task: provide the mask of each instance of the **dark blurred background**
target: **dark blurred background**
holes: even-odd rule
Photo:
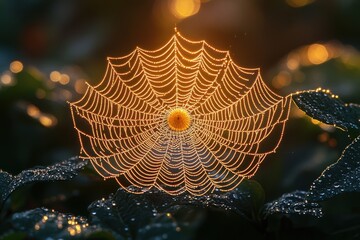
[[[300,90],[322,88],[329,89],[346,102],[360,103],[360,1],[352,0],[147,0],[77,1],[68,0],[0,0],[0,169],[16,174],[25,169],[38,165],[49,165],[79,154],[79,144],[72,122],[67,101],[77,100],[86,88],[85,81],[93,85],[101,80],[106,68],[106,56],[123,56],[138,46],[149,50],[158,48],[173,35],[175,26],[185,37],[195,40],[204,40],[218,49],[229,50],[234,61],[242,67],[261,67],[264,80],[272,89],[283,95]],[[264,189],[267,201],[273,200],[282,194],[297,189],[306,190],[315,178],[321,174],[325,167],[336,160],[350,140],[345,132],[307,117],[304,113],[293,106],[282,144],[278,152],[268,157],[260,168],[254,179],[258,181]],[[44,206],[62,211],[85,215],[87,204],[116,191],[118,185],[113,181],[105,182],[88,167],[82,176],[68,182],[42,183],[24,187],[12,195],[11,208],[13,212]],[[199,233],[199,239],[211,236],[215,239],[225,232],[243,237],[262,235],[242,219],[209,210]],[[348,219],[354,211],[358,213],[360,208],[346,207],[344,203],[356,201],[344,198],[331,203],[326,217],[321,220],[299,220],[298,227],[320,236],[335,227],[342,228],[342,219]],[[294,225],[289,236],[296,231]]]

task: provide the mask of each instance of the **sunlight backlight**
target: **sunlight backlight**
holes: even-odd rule
[[[1,83],[5,85],[11,85],[13,82],[12,76],[9,74],[6,73],[2,75],[0,81],[1,79]]]
[[[184,18],[191,16],[195,14],[199,11],[200,7],[200,1],[198,0],[172,0],[170,3],[170,9],[173,15],[176,17],[181,19]]]
[[[69,83],[70,79],[69,75],[65,74],[61,74],[59,81],[60,84],[65,85]]]
[[[60,81],[61,77],[61,76],[60,72],[56,71],[52,71],[50,74],[50,80],[54,82],[56,82]]]
[[[310,4],[314,2],[314,0],[286,0],[286,3],[290,6],[296,8],[303,7]]]
[[[40,114],[40,110],[35,106],[33,105],[29,105],[27,108],[27,114],[32,117],[34,118],[38,118]]]
[[[50,127],[56,125],[56,119],[52,116],[46,115],[44,114],[39,117],[39,121],[42,125],[46,127]]]
[[[320,44],[313,44],[309,46],[308,49],[307,53],[308,59],[312,64],[319,64],[323,63],[328,60],[329,54],[325,46]]]
[[[23,69],[23,64],[19,61],[13,61],[10,65],[10,71],[14,73],[18,73],[22,71]]]
[[[80,94],[86,93],[85,92],[87,87],[86,82],[84,79],[79,79],[77,80],[76,81],[74,87],[75,87],[75,91]]]

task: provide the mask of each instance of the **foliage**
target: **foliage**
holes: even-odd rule
[[[39,167],[26,170],[22,171],[19,175],[14,176],[4,171],[0,170],[0,185],[1,189],[0,200],[0,204],[2,204],[14,190],[26,184],[39,181],[50,181],[67,180],[71,179],[76,176],[79,171],[86,165],[87,165],[87,161],[81,161],[76,157],[72,158],[48,167]]]
[[[311,215],[317,217],[322,217],[322,210],[319,204],[315,202],[309,202],[307,199],[308,192],[304,191],[295,191],[293,192],[284,194],[278,199],[265,205],[264,213],[267,215],[279,213],[286,214]]]
[[[43,238],[50,235],[55,238],[66,238],[73,237],[77,238],[130,239],[158,239],[162,238],[177,239],[190,239],[201,222],[201,209],[213,208],[234,213],[241,216],[259,226],[272,215],[306,215],[321,218],[323,214],[322,202],[346,192],[360,192],[359,173],[360,167],[359,163],[360,135],[353,140],[353,141],[343,152],[339,160],[324,171],[319,178],[314,181],[308,191],[296,191],[284,194],[279,198],[271,202],[264,204],[265,197],[264,192],[260,184],[253,180],[244,181],[239,187],[232,191],[225,193],[218,191],[205,196],[194,196],[187,194],[172,196],[155,189],[140,195],[128,193],[125,189],[120,189],[114,194],[105,199],[92,202],[88,208],[88,217],[83,217],[62,213],[44,208],[38,208],[13,214],[6,222],[11,228],[4,232],[2,236],[9,239],[15,237],[21,239],[28,237]],[[329,124],[335,124],[346,130],[359,130],[359,113],[357,105],[346,105],[326,92],[309,91],[292,95],[294,100],[299,107],[312,117]],[[12,192],[23,185],[38,181],[47,181],[68,180],[74,177],[86,165],[88,161],[79,161],[76,157],[48,167],[40,167],[26,170],[15,176],[4,171],[0,172],[1,200],[5,201]]]
[[[360,192],[360,178],[359,180],[360,172],[360,135],[346,148],[337,162],[330,166],[323,172],[319,178],[315,180],[311,186],[308,197],[311,201],[322,201],[340,194],[346,192]]]
[[[307,115],[325,123],[328,124],[334,125],[346,131],[353,132],[360,133],[360,106],[356,104],[346,104],[339,99],[336,95],[330,93],[329,90],[317,90],[315,91],[307,91],[299,93],[293,95],[293,99],[300,109],[306,112]]]

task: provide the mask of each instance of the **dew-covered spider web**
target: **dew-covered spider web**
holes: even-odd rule
[[[70,104],[74,126],[78,133],[81,146],[81,158],[89,159],[97,172],[105,178],[115,178],[124,189],[136,193],[144,193],[154,186],[174,196],[185,192],[195,195],[203,195],[217,189],[229,191],[235,188],[243,179],[252,177],[265,157],[276,150],[280,143],[289,113],[290,96],[284,97],[277,95],[268,88],[263,81],[258,68],[245,68],[237,66],[230,57],[229,52],[216,49],[204,41],[191,41],[182,36],[178,31],[163,47],[153,51],[137,48],[128,55],[117,58],[109,58],[106,73],[101,82],[95,87],[88,85],[87,91],[79,101]]]

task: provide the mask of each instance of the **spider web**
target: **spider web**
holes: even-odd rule
[[[105,178],[115,178],[120,185],[128,191],[135,193],[143,193],[154,187],[173,195],[189,192],[194,195],[203,195],[216,189],[227,191],[234,189],[243,179],[252,177],[265,157],[276,150],[282,138],[284,127],[289,115],[290,97],[282,97],[271,91],[264,83],[260,75],[260,69],[256,68],[251,69],[239,67],[231,60],[229,52],[216,49],[204,41],[190,41],[177,32],[166,44],[154,51],[137,48],[128,55],[117,58],[109,58],[106,73],[101,82],[95,87],[88,85],[87,91],[79,101],[70,104],[74,126],[78,133],[81,147],[81,158],[90,160],[96,171]],[[174,131],[169,128],[167,117],[170,110],[180,107],[187,110],[191,117],[191,126],[183,131]]]

